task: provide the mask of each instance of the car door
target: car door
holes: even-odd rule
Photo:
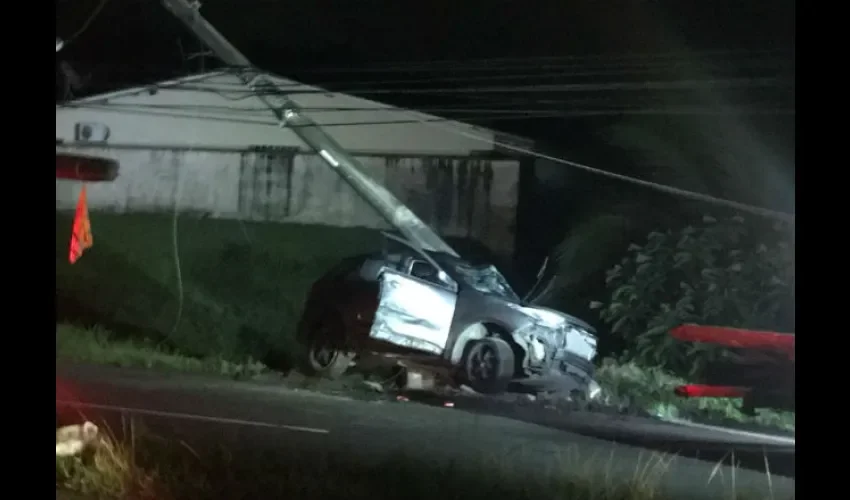
[[[380,287],[379,303],[370,333],[370,338],[406,349],[411,349],[437,355],[442,355],[447,345],[457,299],[457,284],[441,270],[434,268],[432,264],[421,260],[413,260],[400,271],[388,268],[382,270],[379,281]]]

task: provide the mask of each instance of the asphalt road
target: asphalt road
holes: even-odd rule
[[[400,451],[427,459],[499,460],[523,474],[540,474],[596,471],[612,480],[629,480],[657,454],[647,448],[680,453],[668,466],[664,484],[670,494],[679,498],[729,498],[733,480],[737,490],[757,493],[760,498],[794,498],[794,439],[700,426],[669,424],[644,419],[575,412],[565,415],[520,408],[497,411],[508,416],[485,415],[481,404],[460,400],[453,409],[420,404],[383,401],[368,402],[284,388],[274,384],[238,382],[185,375],[57,363],[57,408],[77,407],[91,419],[132,413],[158,432],[219,441],[227,445],[263,448],[297,444],[357,455],[352,459],[380,461]],[[721,457],[734,454],[763,464],[767,460],[782,465],[770,467],[771,474],[756,470],[716,466]]]

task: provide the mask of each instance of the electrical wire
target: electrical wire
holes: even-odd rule
[[[364,73],[409,72],[430,71],[436,69],[454,69],[475,70],[495,68],[514,68],[527,66],[548,68],[559,65],[570,67],[586,67],[592,65],[621,65],[672,64],[688,62],[698,59],[701,64],[707,64],[707,57],[716,57],[728,64],[738,55],[750,58],[765,59],[772,55],[787,58],[791,55],[788,50],[774,49],[765,49],[761,50],[715,50],[680,52],[632,54],[545,56],[494,58],[480,58],[445,60],[409,61],[372,65],[295,69],[295,71],[306,73],[346,73],[353,72]]]
[[[618,90],[604,88],[605,85],[628,83],[633,85],[640,82],[642,78],[634,78],[631,82],[589,83],[580,79],[589,76],[612,76],[619,77],[640,76],[639,74],[607,73],[567,73],[560,72],[556,73],[526,73],[470,76],[437,77],[427,78],[390,80],[392,79],[333,82],[280,84],[279,88],[297,88],[308,87],[324,92],[337,91],[350,94],[362,91],[387,90],[404,92],[408,89],[419,90],[432,90],[435,83],[448,84],[458,84],[443,88],[451,90],[464,87],[460,84],[470,84],[491,83],[514,88],[524,88],[537,85],[563,86],[568,85],[602,85],[601,90]],[[210,85],[225,91],[232,91],[238,93],[248,92],[241,88],[242,83],[216,82]],[[202,87],[203,83],[188,83],[168,85],[157,84],[143,85],[147,87],[197,89]],[[116,88],[127,88],[140,87],[139,82],[124,82],[110,81],[109,86]],[[773,78],[784,86],[790,84],[791,76],[783,79],[771,75],[767,78]],[[698,84],[684,84],[684,86],[701,86]],[[666,83],[655,79],[649,82]],[[534,81],[536,84],[528,84],[527,81]],[[764,82],[755,82],[761,87]],[[734,82],[737,86],[743,82]]]
[[[317,95],[330,96],[341,93],[357,96],[362,94],[365,98],[375,94],[406,95],[424,95],[492,101],[497,98],[502,107],[505,103],[505,97],[523,100],[526,107],[536,104],[545,105],[547,109],[534,111],[552,112],[552,106],[560,104],[574,108],[564,113],[574,116],[616,116],[620,114],[676,115],[687,114],[726,114],[730,112],[741,114],[794,114],[787,109],[774,111],[784,106],[767,105],[768,110],[752,106],[752,97],[743,96],[751,106],[739,106],[730,105],[726,108],[672,107],[668,105],[661,108],[642,103],[641,111],[619,112],[619,110],[634,109],[602,105],[602,109],[575,109],[576,97],[558,97],[564,95],[586,95],[600,90],[600,99],[607,93],[619,90],[689,90],[704,85],[721,84],[737,86],[745,88],[754,86],[769,87],[786,87],[792,91],[796,83],[787,80],[768,78],[763,79],[749,79],[652,82],[612,82],[604,84],[577,84],[439,89],[353,89],[349,91],[320,89],[297,83],[278,85],[271,91],[254,92],[249,89],[241,89],[219,84],[209,85],[179,82],[138,87],[138,93],[160,91],[210,92],[216,94],[229,101],[234,102],[265,95]],[[112,105],[107,98],[100,99],[88,99],[83,102]],[[60,106],[78,106],[78,102],[63,102]],[[178,105],[159,105],[173,107]]]
[[[436,82],[449,83],[457,83],[491,81],[506,81],[520,79],[532,79],[536,80],[554,78],[569,78],[642,76],[677,72],[675,67],[665,67],[648,65],[644,64],[634,68],[622,67],[589,69],[585,68],[564,68],[557,71],[551,71],[552,68],[484,68],[487,72],[495,74],[463,74],[464,70],[451,71],[451,76],[428,75],[415,78],[399,78],[399,76],[391,76],[378,79],[356,80],[344,81],[346,86],[383,86],[401,84],[431,84]],[[749,71],[773,71],[787,69],[781,64],[773,64],[768,60],[760,59],[749,63],[745,69]],[[730,68],[701,66],[701,69],[707,73],[714,74],[734,71]],[[316,87],[331,87],[341,84],[339,80],[309,84]],[[135,86],[139,82],[126,82],[128,86]],[[174,77],[185,76],[181,73],[174,73]],[[113,82],[117,87],[121,82]],[[444,74],[447,69],[439,72]],[[217,68],[222,70],[227,68]]]
[[[450,71],[454,73],[468,71],[538,70],[542,68],[551,69],[555,68],[579,70],[586,69],[597,69],[627,68],[692,66],[696,62],[700,68],[714,67],[730,68],[745,63],[760,66],[772,61],[786,65],[795,63],[793,51],[777,50],[747,51],[738,56],[734,55],[735,51],[715,51],[716,60],[711,60],[697,54],[696,58],[692,55],[667,56],[651,57],[647,55],[640,57],[620,56],[613,58],[591,60],[568,56],[544,56],[540,57],[477,59],[456,60],[454,64],[441,64],[437,61],[409,61],[405,64],[385,64],[361,65],[342,67],[310,67],[304,68],[290,67],[289,72],[305,74],[330,73],[375,73],[404,73],[437,71],[441,72]],[[112,62],[92,63],[89,67],[109,69],[113,71],[119,68],[137,70],[149,68],[161,69],[161,65],[141,62],[126,63]],[[253,69],[264,69],[254,66]]]
[[[65,40],[64,47],[66,47],[70,44],[77,38],[83,34],[91,25],[109,1],[110,0],[102,0],[98,5],[92,12],[80,28],[69,38]]]
[[[555,119],[585,117],[610,117],[634,115],[722,115],[726,113],[744,114],[787,115],[794,115],[794,109],[767,109],[763,110],[753,109],[733,109],[727,111],[705,109],[701,110],[687,109],[652,110],[588,110],[572,112],[558,112],[530,114],[509,114],[501,116],[496,114],[478,115],[460,115],[453,118],[435,117],[430,119],[431,122],[451,122],[459,120],[482,122],[486,123],[540,119]],[[80,104],[61,106],[67,108],[100,110],[132,115],[195,119],[201,119],[217,122],[239,124],[261,125],[280,128],[280,122],[261,119],[254,119],[185,113],[173,112],[162,110],[133,109],[108,105]],[[368,120],[329,122],[316,121],[318,126],[325,127],[346,127],[415,124],[422,120],[416,119]],[[398,107],[394,112],[403,114],[405,112]],[[303,125],[286,125],[290,128],[295,128]]]
[[[184,290],[182,274],[182,269],[179,248],[178,231],[179,203],[181,192],[180,186],[181,186],[179,171],[178,169],[177,179],[174,196],[175,196],[172,221],[172,246],[178,290],[178,308],[173,326],[171,330],[170,336],[173,336],[176,332],[182,317],[184,305]]]
[[[545,107],[484,108],[424,106],[416,108],[420,112],[437,115],[441,118],[452,119],[464,118],[486,120],[517,120],[543,118],[558,118],[640,116],[741,116],[745,115],[792,116],[796,113],[794,106],[783,106],[772,103],[741,105],[729,104],[721,106],[691,105],[651,105],[627,107],[610,104],[583,105],[579,102],[562,101],[550,103]],[[177,105],[173,106],[156,106],[104,103],[81,103],[58,107],[70,109],[101,109],[119,113],[123,112],[130,113],[159,114],[163,116],[208,117],[212,119],[236,117],[247,118],[264,115],[262,110],[254,108],[234,108],[210,106]],[[303,110],[318,114],[357,113],[370,113],[389,117],[399,113],[398,109],[365,107],[359,108],[304,106]],[[402,123],[408,120],[384,119],[376,121],[344,121],[328,125]]]
[[[627,107],[611,104],[610,98],[592,97],[553,99],[548,96],[544,99],[526,99],[522,106],[505,107],[504,99],[499,99],[499,108],[489,107],[434,106],[419,110],[436,114],[442,113],[484,115],[494,118],[503,119],[494,115],[522,115],[527,118],[545,117],[609,116],[632,115],[701,115],[750,114],[790,115],[796,112],[791,108],[763,103],[757,104],[747,97],[747,105],[735,105],[731,103],[723,107],[713,107],[673,104],[670,99],[644,98],[639,106]],[[214,93],[231,102],[254,98],[259,95],[299,95],[320,94],[331,97],[338,93],[297,83],[278,85],[273,90],[257,93],[240,85],[208,85],[178,82],[140,87],[138,93],[156,90],[202,92]],[[267,110],[266,106],[256,107],[206,106],[193,104],[115,103],[105,98],[101,100],[87,99],[85,103],[119,107],[156,109],[206,111],[219,113],[244,114]],[[399,108],[389,107],[377,108],[373,106],[366,108],[324,106],[306,106],[304,111],[345,111],[394,112]],[[535,90],[550,94],[553,88],[563,89],[563,85],[557,87],[547,86],[515,87],[505,88],[447,89],[459,92],[493,90],[497,92]],[[584,84],[576,90],[622,88],[624,84],[633,86],[634,82],[614,82],[606,84]],[[775,83],[774,79],[758,82],[749,79],[739,79],[731,81],[725,80],[719,83],[735,83],[747,85],[754,83]],[[682,86],[704,83],[717,83],[718,81],[697,80],[688,82],[660,82],[664,84]],[[376,89],[377,92],[401,92],[405,89]],[[467,98],[488,100],[478,94],[465,94]],[[559,104],[570,109],[562,110],[552,108]],[[429,92],[434,89],[416,89],[420,92]],[[200,81],[216,76],[212,73]],[[63,105],[72,106],[77,104],[72,102]],[[646,85],[653,82],[645,82],[637,85]],[[794,85],[789,80],[786,85]],[[535,108],[534,104],[544,106]]]
[[[62,106],[66,108],[100,110],[131,115],[169,117],[173,118],[202,119],[217,122],[239,124],[262,125],[280,128],[280,122],[266,120],[192,114],[185,113],[181,114],[164,111],[152,111],[141,109],[116,109],[106,105],[89,105],[81,104],[70,106]],[[408,119],[399,119],[397,120],[369,120],[342,122],[318,123],[323,127],[339,127],[356,126],[409,124],[418,123],[420,120]],[[499,120],[509,120],[528,119],[522,116],[487,116],[486,121]],[[448,118],[435,118],[431,121],[452,121]],[[299,127],[302,125],[291,125],[288,127]],[[466,119],[474,119],[473,116]]]
[[[344,82],[345,86],[366,85],[372,86],[379,85],[385,86],[402,84],[409,85],[440,83],[459,83],[521,80],[567,79],[597,77],[637,77],[649,75],[656,75],[667,73],[669,68],[659,69],[645,66],[640,68],[630,69],[564,71],[547,71],[510,73],[503,70],[492,71],[499,74],[487,74],[459,75],[455,73],[451,76],[434,76],[415,78],[386,78],[377,80],[349,81]],[[337,82],[309,84],[318,87],[330,87],[340,84]],[[713,74],[719,73],[717,71],[705,70]],[[771,67],[761,69],[777,69]]]
[[[488,138],[451,125],[441,125],[426,121],[421,121],[424,125],[444,130],[450,133],[493,145],[524,154],[566,165],[591,173],[605,177],[626,182],[684,198],[733,209],[743,212],[791,223],[795,222],[796,215],[738,202],[678,188],[633,177],[603,170],[579,163]],[[415,112],[410,111],[411,116],[415,116]]]
[[[669,90],[701,90],[721,88],[794,88],[796,81],[791,78],[766,77],[762,78],[741,78],[690,80],[663,80],[630,82],[580,83],[464,87],[417,88],[413,87],[391,88],[337,88],[330,90],[299,83],[277,85],[274,91],[263,90],[256,92],[250,89],[238,89],[236,84],[221,85],[217,83],[213,85],[196,84],[192,82],[143,86],[147,89],[180,90],[193,91],[228,92],[246,98],[256,95],[272,95],[331,94],[338,93],[356,95],[406,94],[439,95],[495,93],[505,94],[528,93],[595,92]]]
[[[553,109],[520,109],[429,107],[417,109],[421,112],[440,115],[437,120],[519,121],[524,120],[589,117],[646,116],[709,116],[748,115],[795,116],[795,109],[770,106],[725,106],[721,107],[677,106],[669,106],[662,108],[631,108],[615,107],[592,109],[572,108],[564,111]],[[152,110],[164,116],[182,117],[169,111],[186,111],[184,117],[217,119],[215,115],[236,116],[252,116],[267,115],[268,108],[232,108],[223,106],[165,105],[156,106],[141,104],[118,104],[108,103],[95,106],[63,106],[69,108],[91,108],[108,109],[118,112],[123,110],[130,112]],[[303,111],[313,113],[376,113],[394,114],[405,113],[395,108],[301,107]],[[321,125],[326,126],[365,125],[377,125],[409,123],[406,119],[386,120],[333,122]],[[276,124],[271,122],[250,120],[254,123]]]

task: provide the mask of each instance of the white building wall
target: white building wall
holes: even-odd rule
[[[70,106],[56,107],[56,138],[68,142],[74,142],[74,127],[77,122],[92,122],[105,124],[110,132],[107,143],[125,145],[215,146],[225,148],[242,148],[258,145],[307,149],[305,144],[289,129],[281,129],[262,101],[250,94],[234,74],[217,72],[160,84],[146,88],[142,87],[75,101]],[[352,151],[360,151],[423,154],[448,154],[463,155],[473,151],[487,151],[495,148],[490,142],[495,136],[491,131],[343,94],[332,93],[278,77],[272,77],[283,91],[291,91],[290,97],[305,109],[305,113],[328,132],[345,148]]]
[[[87,188],[88,205],[91,211],[130,212],[169,212],[176,209],[183,215],[195,214],[216,218],[314,224],[348,227],[356,226],[387,229],[389,224],[342,179],[315,154],[290,152],[206,151],[183,149],[121,149],[86,147],[82,152],[117,159],[120,164],[118,177],[110,183],[88,183]],[[359,159],[367,175],[384,185],[426,222],[447,236],[474,237],[498,253],[510,254],[513,248],[520,165],[514,160],[481,160],[458,157],[413,157],[361,155]],[[56,184],[56,210],[72,210],[76,205],[81,183],[57,179]]]
[[[179,210],[207,213],[215,217],[236,217],[239,192],[239,168],[240,154],[236,152],[194,152],[187,154],[158,150],[111,150],[106,147],[86,152],[118,160],[120,164],[119,176],[112,182],[87,183],[87,198],[90,209],[121,213],[134,212],[165,211],[173,209],[177,200]],[[75,207],[81,183],[69,180],[56,180],[56,210],[71,209]]]

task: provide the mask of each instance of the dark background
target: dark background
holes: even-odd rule
[[[787,1],[700,0],[604,1],[433,0],[424,2],[400,0],[206,0],[200,12],[255,64],[287,78],[422,111],[440,107],[438,114],[535,139],[541,151],[611,171],[788,212],[794,212],[795,98],[795,2]],[[102,0],[61,0],[56,3],[57,36],[70,41],[57,56],[57,101],[68,96],[59,63],[67,61],[86,84],[74,91],[74,97],[211,69],[218,65],[213,57],[189,57],[203,47],[157,0],[108,0],[92,22],[82,30]],[[626,199],[637,199],[649,209],[638,228],[652,227],[655,214],[708,212],[715,209],[557,164],[524,167],[518,220],[519,267],[534,268],[568,231],[590,215]],[[661,165],[616,138],[611,128],[624,124],[637,129],[674,131],[673,144],[690,143],[692,150],[739,151],[742,147],[757,148],[760,156],[780,159],[775,162],[746,160],[720,165],[715,156],[686,165]],[[723,90],[722,103],[738,111],[727,117],[696,113],[636,115],[632,111],[687,106],[716,111],[718,101],[704,88],[670,91],[610,90],[611,83],[668,82],[730,78],[744,79],[777,78],[784,84]],[[597,86],[586,91],[521,92],[517,90],[481,95],[458,93],[428,94],[428,90],[588,83]],[[452,111],[445,108],[509,109],[514,115],[490,120],[485,112]],[[741,132],[710,135],[728,128],[724,123],[734,123]],[[395,92],[370,96],[372,89]],[[589,111],[603,112],[594,116],[575,116]],[[745,108],[759,108],[759,114],[741,111]],[[735,144],[746,135],[748,147]]]

